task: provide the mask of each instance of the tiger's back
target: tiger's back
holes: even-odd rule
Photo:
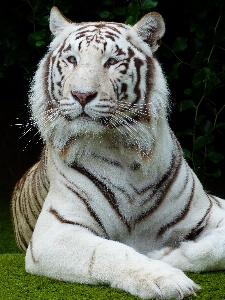
[[[16,241],[18,246],[21,251],[25,252],[27,248],[35,226],[38,217],[40,213],[45,199],[48,193],[49,187],[49,181],[46,172],[46,156],[45,149],[42,153],[42,156],[39,162],[29,169],[17,183],[14,189],[12,197],[11,205],[11,209],[13,220],[14,229]]]

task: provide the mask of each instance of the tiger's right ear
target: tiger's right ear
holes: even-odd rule
[[[66,26],[73,22],[67,18],[59,11],[57,7],[53,6],[50,13],[50,21],[49,23],[50,29],[53,35],[56,36],[61,32],[63,31]]]

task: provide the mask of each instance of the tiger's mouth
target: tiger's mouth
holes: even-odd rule
[[[105,126],[109,125],[111,117],[103,117],[93,118],[85,112],[83,111],[78,117],[79,119],[83,119],[85,121],[89,120],[92,121],[97,122],[104,126]]]
[[[79,116],[79,117],[90,118],[91,118],[88,114],[83,111]]]

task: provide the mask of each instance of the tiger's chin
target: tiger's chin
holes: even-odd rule
[[[89,113],[84,110],[80,112],[75,111],[65,112],[61,110],[61,112],[60,113],[63,118],[69,122],[88,123],[96,124],[100,124],[105,126],[109,124],[110,122],[111,116],[109,113],[108,116],[94,115],[93,115]]]
[[[100,140],[104,140],[104,136],[107,136],[110,131],[111,131],[107,125],[109,121],[104,118],[98,118],[94,119],[88,116],[81,115],[75,118],[65,118],[61,119],[55,127],[53,131],[47,135],[46,141],[50,141],[49,142],[57,152],[65,152],[65,149],[69,149],[80,142],[89,143],[95,139]]]

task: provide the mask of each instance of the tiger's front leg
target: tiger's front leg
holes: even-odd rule
[[[158,251],[155,251],[148,253],[148,257],[153,259],[157,259],[167,263],[176,268],[178,268],[184,271],[191,271],[195,272],[202,271],[225,270],[225,210],[216,206],[212,210],[212,211],[206,227],[197,238],[192,241],[186,241],[182,242],[178,248],[166,247]]]
[[[41,275],[61,280],[90,284],[106,284],[112,287],[121,289],[143,298],[166,299],[175,298],[179,299],[192,294],[199,288],[195,283],[184,275],[182,271],[174,268],[165,263],[150,259],[124,244],[101,237],[101,230],[91,225],[90,215],[84,217],[82,210],[79,211],[79,205],[76,202],[76,208],[78,211],[76,218],[69,213],[66,216],[64,209],[57,199],[60,196],[52,194],[51,197],[47,197],[42,211],[36,225],[33,235],[26,253],[26,269],[29,273]],[[82,214],[82,224],[79,224],[79,219]],[[74,208],[72,206],[70,212],[73,212]],[[53,205],[54,200],[57,205]]]

